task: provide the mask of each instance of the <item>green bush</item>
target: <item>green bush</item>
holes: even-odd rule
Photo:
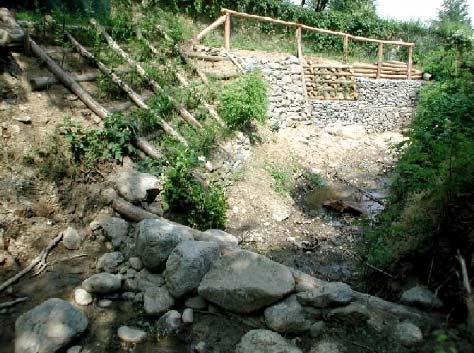
[[[195,180],[191,172],[193,162],[182,153],[173,166],[167,169],[166,176],[164,198],[168,205],[170,211],[180,214],[185,216],[185,221],[190,225],[199,229],[204,230],[214,228],[221,228],[225,227],[227,206],[223,188],[217,184],[212,184],[205,186]]]
[[[252,121],[257,121],[262,122],[265,120],[268,102],[267,93],[267,85],[260,73],[256,72],[252,72],[242,76],[227,85],[224,89],[220,97],[219,112],[221,116],[231,129],[240,129],[249,127]]]

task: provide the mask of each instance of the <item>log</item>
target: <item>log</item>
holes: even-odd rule
[[[188,56],[186,52],[184,52],[182,48],[177,45],[176,47],[179,55],[183,62],[192,70],[199,76],[203,83],[208,84],[209,84],[209,81],[207,77],[192,61]]]
[[[407,79],[410,79],[412,75],[413,56],[413,47],[409,47],[408,50],[408,57],[407,74]]]
[[[226,50],[230,50],[230,44],[231,26],[231,19],[230,14],[226,14],[225,24],[224,37],[224,47]]]
[[[68,39],[81,55],[86,58],[94,62],[99,68],[103,73],[110,77],[113,82],[115,83],[127,93],[132,101],[139,107],[146,110],[151,111],[151,110],[136,92],[124,82],[110,69],[100,61],[93,56],[93,54],[88,51],[69,33],[67,33]],[[161,124],[164,131],[177,140],[187,146],[189,145],[186,140],[165,121],[157,116]]]
[[[197,43],[198,42],[202,40],[206,35],[221,25],[225,22],[226,22],[227,16],[225,15],[222,16],[217,19],[217,20],[207,27],[193,38],[193,42]]]
[[[379,43],[378,48],[378,52],[377,56],[378,56],[376,79],[380,78],[382,65],[383,59],[384,46],[383,43]]]
[[[130,101],[126,101],[128,102],[111,104],[107,106],[106,107],[106,108],[109,112],[114,113],[121,112],[126,110],[136,105]],[[141,95],[140,94],[140,98],[144,101],[145,101],[153,96],[152,92],[148,92]]]
[[[39,77],[34,77],[29,80],[31,88],[35,91],[41,90],[61,82],[56,77],[46,76],[41,76]],[[75,75],[70,75],[75,82],[80,82],[95,81],[98,76],[98,72],[91,72],[83,74]]]
[[[213,56],[200,54],[192,53],[188,53],[187,55],[191,58],[198,60],[213,62],[227,61],[231,61],[230,60],[226,55],[226,57],[220,56]]]
[[[297,55],[297,56],[300,60],[303,56],[302,47],[302,29],[300,25],[298,28],[297,26],[295,37],[296,35],[296,43],[297,51],[296,49]]]
[[[349,50],[348,51],[349,45],[349,36],[347,35],[346,34],[343,38],[343,59],[344,63],[346,63],[348,62],[348,58]]]
[[[145,139],[142,137],[138,137],[136,143],[137,147],[139,147],[141,151],[142,151],[149,156],[156,159],[161,159],[163,158],[163,154],[162,154],[152,145]]]
[[[139,75],[147,80],[150,84],[152,88],[155,93],[164,93],[164,91],[160,85],[154,80],[150,76],[139,63],[132,59],[118,44],[105,30],[104,28],[93,19],[89,20],[94,27],[102,34],[111,48],[126,61],[131,66],[135,67]],[[198,129],[203,127],[183,105],[178,103],[173,97],[169,96],[168,97],[171,103],[177,108],[180,113],[181,117],[191,125]]]
[[[72,78],[58,65],[45,53],[43,49],[34,42],[34,40],[30,39],[30,45],[32,52],[46,64],[51,72],[69,89],[79,97],[89,109],[102,119],[103,119],[110,113],[93,99],[89,93]]]
[[[245,71],[242,67],[238,62],[228,50],[224,48],[224,50],[226,54],[233,64],[235,65],[239,72],[245,72]]]
[[[127,219],[134,222],[139,222],[145,219],[156,219],[160,217],[139,207],[132,204],[118,196],[114,190],[107,190],[106,192],[110,202],[113,209]]]

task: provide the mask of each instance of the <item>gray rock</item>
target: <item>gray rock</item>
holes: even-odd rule
[[[272,331],[259,329],[261,330],[252,330],[246,333],[236,347],[236,353],[303,353],[300,349],[287,341],[279,334]]]
[[[174,310],[170,310],[159,319],[156,324],[156,327],[159,334],[174,334],[179,332],[182,326],[181,315],[178,311]]]
[[[82,287],[87,291],[91,293],[103,294],[107,294],[116,292],[121,289],[121,280],[115,275],[105,272],[99,273],[92,276],[82,282]]]
[[[131,343],[140,343],[146,340],[146,332],[137,328],[133,327],[125,326],[121,326],[118,330],[118,337],[123,341]]]
[[[82,240],[81,236],[77,230],[71,227],[69,227],[64,231],[63,236],[63,243],[65,247],[69,250],[76,250],[80,248]]]
[[[416,286],[402,293],[401,300],[402,303],[408,305],[416,306],[427,309],[435,308],[439,308],[443,305],[442,301],[433,294],[428,288],[421,286]]]
[[[169,310],[175,303],[175,301],[166,288],[167,287],[151,287],[146,290],[144,294],[144,309],[146,314],[153,315],[161,315]]]
[[[132,257],[129,259],[129,263],[132,268],[137,271],[139,271],[143,269],[143,264],[139,257]]]
[[[15,323],[15,353],[53,353],[65,346],[75,338],[81,335],[86,329],[88,325],[87,317],[80,311],[75,308],[69,303],[63,300],[57,298],[53,298],[46,301],[18,317]]]
[[[310,305],[317,308],[323,308],[331,306],[345,305],[351,302],[353,298],[353,292],[351,288],[346,284],[341,282],[329,282],[317,289],[310,291],[297,293],[297,297],[300,302],[305,305]]]
[[[185,324],[191,324],[193,323],[193,319],[194,315],[193,316],[193,311],[191,308],[187,308],[183,311],[182,318],[182,322]]]
[[[139,273],[136,279],[137,279],[137,290],[145,292],[148,288],[153,287],[160,287],[164,285],[165,284],[165,280],[164,279],[161,275],[148,272],[148,270],[144,269],[139,272]]]
[[[220,244],[221,249],[236,248],[238,247],[238,238],[224,231],[215,229],[211,229],[204,232],[198,233],[194,235],[195,240],[204,241],[214,241]]]
[[[126,169],[119,173],[116,179],[116,187],[120,195],[132,203],[141,203],[142,201],[153,202],[162,188],[162,184],[159,179],[150,174],[140,172],[130,169]]]
[[[99,228],[99,227],[103,229],[106,237],[111,241],[114,248],[116,249],[120,248],[121,244],[125,242],[128,236],[129,225],[128,222],[121,218],[115,217],[98,217],[100,218],[91,223],[91,228],[94,229]]]
[[[324,321],[317,321],[313,323],[310,328],[310,336],[313,338],[317,338],[321,336],[324,332],[326,328],[326,325]]]
[[[177,245],[170,255],[166,263],[166,270],[164,274],[167,286],[171,294],[178,298],[195,291],[199,285],[203,277],[209,270],[212,263],[218,258],[220,253],[218,244],[216,242],[198,241],[184,241]]]
[[[100,270],[111,273],[117,273],[118,271],[118,267],[124,262],[124,258],[121,252],[113,252],[109,253],[104,254],[98,259],[97,264],[97,269]]]
[[[74,294],[74,299],[77,304],[82,306],[86,306],[92,303],[93,299],[90,293],[85,290],[81,288],[77,288],[79,289],[75,289]]]
[[[408,321],[403,322],[399,323],[395,327],[393,336],[397,340],[402,344],[407,346],[411,346],[420,343],[423,339],[423,335],[419,327]]]
[[[199,296],[194,296],[196,297],[193,297],[186,299],[185,304],[186,307],[197,310],[204,310],[206,309],[208,304],[207,303],[203,298]]]
[[[82,346],[73,346],[69,348],[66,353],[81,353],[82,351]]]
[[[205,275],[198,289],[199,295],[203,297],[207,300],[220,306],[228,310],[239,313],[249,313],[274,303],[294,290],[294,280],[292,275],[287,267],[270,260],[263,256],[247,251],[236,251],[220,257],[212,266],[210,271]]]
[[[173,249],[182,241],[189,240],[193,240],[193,235],[194,231],[190,228],[162,219],[147,219],[142,221],[138,225],[138,233],[136,241],[136,253],[141,259],[145,267],[152,272],[161,272],[164,268],[167,260]]]
[[[274,331],[282,333],[298,333],[310,330],[311,322],[306,319],[302,306],[297,300],[295,295],[293,295],[283,301],[265,309],[264,313],[266,325]]]
[[[345,306],[330,310],[327,315],[327,319],[332,319],[347,322],[354,324],[358,324],[363,323],[370,319],[370,315],[368,310],[366,306],[360,303],[355,302]]]
[[[343,352],[343,348],[342,350],[340,344],[333,341],[328,340],[324,340],[317,343],[311,348],[310,353],[339,353]]]
[[[321,288],[324,285],[328,283],[328,282],[319,279],[311,276],[303,272],[293,269],[291,269],[295,282],[295,290],[298,292],[303,292],[310,291]]]

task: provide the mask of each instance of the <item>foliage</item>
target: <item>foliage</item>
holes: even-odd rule
[[[70,144],[74,159],[77,163],[82,160],[88,165],[93,165],[100,160],[115,160],[120,162],[124,155],[132,154],[135,150],[133,146],[136,136],[136,128],[134,124],[127,120],[120,114],[115,114],[104,119],[104,129],[90,128],[82,128],[80,124],[67,120],[65,122],[64,130]]]
[[[226,221],[227,204],[225,198],[223,188],[217,184],[211,184],[205,187],[201,183],[197,182],[191,172],[191,167],[194,162],[190,160],[188,156],[181,154],[174,165],[167,169],[165,187],[165,200],[168,204],[170,211],[182,214],[186,217],[185,221],[192,226],[204,230],[214,228],[223,228]]]
[[[469,16],[469,11],[468,13],[469,6],[466,0],[444,0],[438,16],[440,25],[458,24],[463,25],[470,26],[471,22]]]
[[[375,5],[373,0],[331,0],[330,5],[330,9],[333,11],[337,11],[349,13],[354,14],[375,15]]]
[[[267,100],[267,86],[261,74],[257,72],[252,72],[242,76],[225,86],[220,98],[219,111],[220,115],[231,129],[237,129],[248,128],[252,121],[262,122],[265,120],[268,101]]]

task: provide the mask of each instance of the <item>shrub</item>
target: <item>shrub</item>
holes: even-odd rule
[[[195,180],[191,172],[192,162],[182,153],[177,160],[173,167],[167,168],[164,197],[167,203],[170,211],[180,214],[185,216],[185,221],[190,225],[199,229],[204,230],[215,228],[223,228],[226,221],[227,204],[225,198],[223,189],[220,185],[211,183],[207,186],[204,186]]]
[[[267,85],[260,73],[256,72],[251,72],[240,77],[226,86],[225,87],[220,97],[219,112],[224,120],[231,129],[237,129],[248,128],[253,120],[261,122],[265,120],[268,101],[267,96]]]

